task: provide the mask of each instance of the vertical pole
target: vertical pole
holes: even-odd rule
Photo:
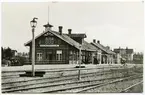
[[[109,64],[109,55],[107,53],[107,64]]]
[[[72,65],[74,61],[73,62],[74,58],[74,51],[72,49]]]
[[[81,80],[80,72],[81,62],[81,44],[79,47],[79,67],[78,76],[78,80]]]
[[[94,53],[92,51],[92,64],[94,64]]]
[[[34,78],[35,74],[35,67],[34,69],[35,61],[35,43],[34,32],[34,28],[32,28],[32,75]]]
[[[100,54],[100,63],[101,65],[101,61],[102,57],[101,59],[102,55],[100,52],[99,56]]]

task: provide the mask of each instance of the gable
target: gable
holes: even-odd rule
[[[38,38],[42,38],[43,39],[45,35],[50,36],[54,36],[58,38],[57,41],[59,39],[60,40],[67,43],[68,44],[78,49],[79,49],[79,43],[78,43],[66,35],[63,34],[61,35],[57,32],[49,30],[46,32],[44,32],[39,35],[35,37],[35,41],[38,42],[36,41],[40,39]],[[23,45],[27,46],[30,46],[32,42],[32,40],[29,41]]]
[[[50,47],[54,47],[52,46],[57,47],[61,44],[65,44],[64,41],[61,40],[57,37],[51,33],[49,32],[46,33],[37,39],[36,40],[36,46],[45,47],[49,46]]]
[[[52,39],[56,40],[54,41],[55,46],[56,45],[59,43],[55,42],[56,41],[61,41],[61,44],[63,42],[64,44],[64,42],[78,49],[79,49],[80,44],[65,34],[60,35],[59,32],[54,31],[50,30],[47,30],[47,32],[44,32],[37,36],[36,36],[35,40],[37,45],[40,43],[46,44],[45,43],[46,41],[44,40],[48,40],[47,44],[50,44],[52,42],[49,42],[49,39],[50,39],[54,40]],[[82,46],[82,50],[95,51],[95,50],[90,47],[87,47],[90,45],[87,44],[86,46]],[[32,41],[31,39],[30,41],[29,41],[24,45],[26,46],[30,46]],[[45,36],[52,37],[58,38],[56,39],[52,38],[45,39]]]

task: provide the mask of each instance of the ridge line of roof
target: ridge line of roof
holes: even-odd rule
[[[110,50],[105,48],[103,45],[95,43],[91,43],[96,46],[105,52],[109,54],[111,53],[112,54],[116,54],[114,52]]]
[[[50,32],[64,41],[73,46],[77,48],[78,50],[79,48],[65,40],[60,37],[56,34],[54,33],[57,31],[48,31]],[[70,39],[79,44],[79,43],[70,38]],[[68,35],[62,34],[63,37],[63,35],[67,36]]]

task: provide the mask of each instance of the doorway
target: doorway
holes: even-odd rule
[[[53,54],[52,56],[52,51],[47,51],[46,54],[46,60],[50,61],[54,59],[52,59]]]

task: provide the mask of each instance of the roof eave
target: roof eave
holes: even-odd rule
[[[97,51],[97,49],[83,49],[81,50],[93,51]]]

